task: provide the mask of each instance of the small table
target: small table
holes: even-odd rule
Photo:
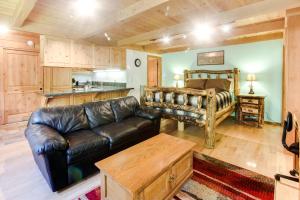
[[[101,200],[151,200],[170,199],[175,195],[184,183],[193,174],[193,153],[192,149],[196,144],[182,139],[162,133],[136,145],[109,157],[96,163],[96,166],[100,169],[101,183]]]
[[[266,96],[262,95],[239,94],[238,96],[237,94],[237,101],[238,105],[237,110],[238,121],[243,124],[255,126],[259,127],[263,127],[264,123],[264,101],[265,97]]]

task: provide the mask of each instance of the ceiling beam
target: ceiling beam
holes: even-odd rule
[[[140,0],[133,4],[126,7],[122,8],[118,11],[116,15],[114,15],[109,19],[111,20],[106,20],[105,24],[100,27],[101,28],[93,26],[88,28],[87,27],[88,33],[84,34],[80,37],[80,39],[84,39],[92,37],[100,33],[108,28],[113,26],[121,22],[123,22],[137,15],[147,11],[153,8],[161,5],[171,0]]]
[[[238,38],[248,35],[256,35],[264,33],[281,32],[283,31],[284,27],[284,20],[282,17],[281,19],[270,21],[264,22],[248,25],[238,27],[234,27],[231,32],[232,33],[226,34],[221,34],[217,33],[214,37],[211,43],[219,43],[220,41],[224,41],[231,38]],[[174,48],[184,47],[185,48],[190,47],[196,45],[200,46],[199,45],[199,41],[197,45],[197,38],[196,40],[191,34],[189,38],[183,39],[181,36],[181,38],[170,42],[169,44],[165,44],[161,42],[159,42],[152,44],[144,46],[145,51],[146,50],[153,51],[160,51],[165,49]]]
[[[14,27],[22,27],[25,21],[33,9],[37,1],[38,0],[20,0],[16,8],[13,17],[12,15],[11,26]]]
[[[256,3],[255,3],[234,9],[214,14],[210,18],[210,23],[218,25],[219,24],[224,24],[234,22],[234,21],[248,18],[256,16],[283,10],[290,7],[300,5],[299,0],[266,0]],[[118,41],[119,46],[135,44],[139,42],[161,38],[163,34],[173,35],[175,34],[191,32],[193,26],[190,22],[186,23],[187,22],[179,24],[173,26],[165,27],[159,29],[144,33]]]
[[[244,36],[246,37],[232,39],[221,41],[217,43],[211,44],[207,44],[204,46],[194,45],[194,46],[189,48],[189,50],[201,48],[210,48],[224,46],[241,44],[257,42],[262,41],[273,40],[278,39],[282,39],[283,37],[283,32],[276,32],[272,33],[269,33],[252,36]],[[186,51],[188,47],[171,47],[173,48],[165,49],[160,51],[156,51],[156,52],[161,54],[166,53],[177,52],[182,51]]]
[[[169,1],[169,0],[141,0],[121,10],[118,15],[118,21],[122,21],[130,18],[137,15],[142,13],[153,8],[165,3]]]

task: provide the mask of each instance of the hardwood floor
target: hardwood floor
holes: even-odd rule
[[[281,127],[267,124],[261,129],[238,125],[231,119],[228,119],[218,126],[217,131],[218,134],[216,148],[212,150],[203,148],[204,138],[204,130],[193,126],[188,127],[182,132],[176,130],[177,123],[170,120],[163,120],[161,131],[179,137],[197,142],[196,151],[259,173],[271,177],[276,173],[288,174],[289,170],[292,169],[292,155],[284,150],[281,144]],[[0,199],[12,200],[25,199],[73,199],[79,195],[92,189],[100,184],[100,177],[95,175],[58,193],[52,193],[33,160],[30,149],[23,132],[26,126],[25,122],[8,125],[0,126]],[[298,187],[297,185],[291,186],[289,182],[284,182],[283,184],[279,183],[276,188],[276,199],[284,200],[286,199],[293,200],[300,196],[293,187]]]

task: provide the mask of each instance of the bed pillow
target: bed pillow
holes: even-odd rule
[[[226,79],[208,79],[206,82],[205,89],[215,88],[216,92],[217,93],[225,91],[230,91],[230,89],[231,81]]]
[[[206,83],[207,79],[187,79],[186,83],[186,87],[188,88],[199,89],[204,90],[205,88]]]

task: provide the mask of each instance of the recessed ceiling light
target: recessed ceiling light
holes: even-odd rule
[[[221,26],[221,30],[225,33],[229,33],[231,31],[232,27],[233,26],[229,24],[225,24]]]
[[[188,38],[187,37],[185,34],[181,37],[184,39]]]
[[[8,26],[4,25],[0,25],[0,34],[4,34],[8,32],[9,30]]]
[[[196,26],[193,32],[193,33],[196,37],[197,39],[202,41],[206,41],[210,40],[213,34],[214,34],[214,30],[212,26],[208,24],[200,24],[196,25]]]
[[[77,15],[84,16],[90,16],[94,15],[96,10],[98,6],[98,4],[96,0],[76,0],[74,4],[74,7],[76,11],[79,14]]]
[[[166,36],[165,35],[162,39],[163,43],[167,44],[171,41],[170,37]]]

